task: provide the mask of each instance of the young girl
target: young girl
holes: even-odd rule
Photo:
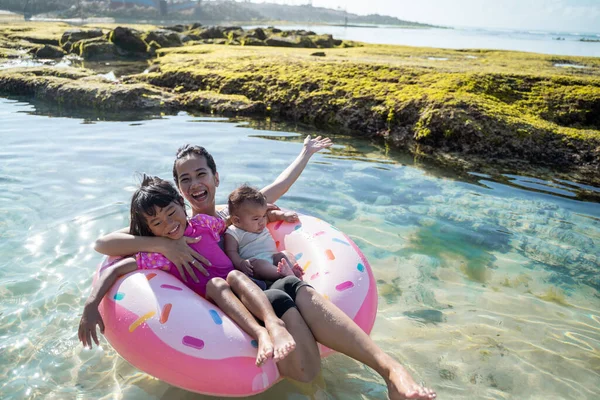
[[[136,235],[164,237],[177,240],[183,237],[202,237],[200,241],[190,245],[208,256],[208,269],[197,268],[204,273],[192,275],[194,282],[186,283],[192,290],[215,303],[246,332],[258,341],[258,353],[255,364],[260,365],[270,357],[279,362],[295,349],[295,341],[286,329],[284,324],[275,314],[272,308],[264,321],[265,327],[260,326],[257,321],[231,290],[230,285],[255,285],[247,277],[234,269],[230,260],[218,248],[219,239],[226,227],[225,222],[221,219],[203,214],[199,214],[188,220],[183,199],[170,183],[159,178],[144,176],[141,186],[134,194],[131,202],[130,231]],[[93,288],[84,310],[79,329],[79,339],[86,345],[91,346],[90,334],[98,345],[95,326],[98,322],[103,333],[104,328],[98,309],[98,304],[118,277],[138,269],[161,269],[169,272],[181,279],[179,272],[169,260],[159,253],[138,253],[134,259],[131,257],[121,260],[103,272],[99,280]],[[269,303],[262,290],[253,290],[253,298],[246,299],[254,303]]]
[[[298,217],[296,213],[277,210],[267,211],[267,202],[265,196],[258,190],[247,185],[243,185],[232,192],[229,197],[228,206],[232,225],[227,229],[225,236],[225,251],[237,269],[249,276],[259,279],[273,281],[289,275],[295,275],[300,279],[304,273],[295,261],[294,256],[287,252],[278,252],[275,241],[266,227],[267,222],[273,222],[282,220],[288,222],[298,222]]]

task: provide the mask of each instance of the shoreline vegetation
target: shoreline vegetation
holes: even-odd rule
[[[491,163],[524,171],[540,167],[564,172],[577,181],[600,185],[600,58],[556,56],[521,52],[471,49],[453,50],[370,44],[346,41],[304,30],[282,30],[271,28],[244,30],[239,27],[191,25],[179,25],[162,28],[150,25],[93,24],[77,27],[58,22],[10,22],[0,25],[0,63],[60,59],[81,67],[51,65],[0,69],[0,93],[4,96],[24,96],[54,103],[66,109],[174,112],[180,110],[235,116],[270,118],[305,124],[323,129],[385,140],[388,146],[408,149],[417,157],[430,157],[465,169],[482,167]],[[98,65],[134,62],[141,72],[109,79],[99,74]]]

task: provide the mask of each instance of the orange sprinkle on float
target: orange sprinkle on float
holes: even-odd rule
[[[160,323],[162,324],[166,323],[169,317],[170,312],[172,308],[172,304],[170,303],[166,304],[165,304],[162,310],[161,314]]]
[[[136,329],[143,323],[155,315],[156,313],[155,311],[151,311],[140,317],[130,325],[129,330],[130,333],[134,331]]]
[[[333,253],[331,249],[327,249],[325,252],[329,260],[335,260],[335,255]]]
[[[150,273],[146,275],[147,280],[149,281],[157,275],[156,273]]]

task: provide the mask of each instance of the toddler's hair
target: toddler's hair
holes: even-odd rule
[[[135,192],[132,197],[130,209],[130,233],[137,236],[154,236],[147,223],[146,216],[155,216],[156,212],[155,207],[163,208],[174,202],[185,208],[184,200],[175,187],[169,182],[158,177],[144,174],[141,185]]]
[[[257,205],[266,206],[267,202],[266,198],[263,193],[258,190],[254,188],[244,184],[238,188],[233,191],[230,195],[228,201],[228,206],[230,215],[236,215],[243,203],[247,202],[251,202]]]
[[[204,147],[195,145],[186,144],[178,149],[176,154],[176,158],[173,165],[173,176],[175,184],[179,187],[178,175],[176,167],[177,161],[188,156],[193,155],[204,157],[206,160],[207,165],[214,175],[215,175],[217,171],[215,162],[212,156]]]

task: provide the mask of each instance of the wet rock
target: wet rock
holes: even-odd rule
[[[334,43],[332,35],[328,34],[324,35],[320,35],[312,38],[312,40],[317,47],[322,48],[330,48],[334,47]]]
[[[264,41],[267,37],[267,36],[263,29],[261,28],[250,29],[246,34],[246,36],[249,37],[255,38],[261,41]]]
[[[59,47],[50,45],[45,45],[40,48],[34,53],[37,58],[50,59],[55,59],[62,58],[67,53]]]
[[[251,101],[244,96],[234,95],[219,94],[211,92],[193,92],[182,95],[181,104],[187,109],[198,111],[211,113],[215,112],[219,114],[228,116],[233,115],[255,115],[265,113],[265,107],[264,103]]]
[[[92,71],[83,71],[73,68],[61,68],[59,72],[57,69],[45,68],[34,69],[30,68],[24,68],[20,70],[0,71],[0,90],[5,93],[16,93],[24,95],[35,96],[36,99],[57,103],[68,107],[79,108],[83,107],[109,111],[136,110],[167,109],[180,106],[177,100],[172,96],[145,84],[117,84],[110,82],[106,82],[103,78],[94,76]]]
[[[147,55],[147,43],[140,38],[140,33],[137,31],[129,28],[117,27],[110,33],[109,38],[110,42],[114,43],[121,51],[121,54],[128,56],[138,56]]]
[[[224,32],[222,28],[213,26],[213,27],[195,29],[188,32],[188,36],[194,40],[209,39],[217,39],[225,37]]]
[[[117,59],[119,56],[115,44],[110,42],[103,37],[98,38],[82,40],[74,44],[72,48],[72,52],[77,54],[86,60],[95,61],[104,61]]]
[[[60,40],[60,44],[64,47],[64,44],[68,42],[74,43],[86,39],[90,39],[100,37],[104,35],[101,29],[97,29],[87,30],[75,29],[77,30],[70,30],[63,33]]]
[[[168,30],[174,32],[182,33],[186,31],[187,29],[185,25],[177,24],[179,25],[176,25],[162,28],[165,30]],[[191,28],[194,29],[196,28]]]
[[[68,53],[71,53],[73,45],[74,44],[70,41],[66,41],[68,42],[62,44],[61,46],[64,51]]]
[[[264,41],[268,46],[281,47],[313,48],[317,46],[307,37],[301,36],[289,36],[285,37],[281,36],[271,36]]]
[[[182,40],[179,34],[175,32],[164,29],[160,29],[149,32],[143,36],[144,41],[149,44],[153,42],[157,43],[161,47],[177,47],[182,45]]]
[[[266,46],[266,43],[263,41],[256,38],[251,37],[248,37],[240,39],[242,40],[239,42],[244,44],[242,45],[251,46]]]

